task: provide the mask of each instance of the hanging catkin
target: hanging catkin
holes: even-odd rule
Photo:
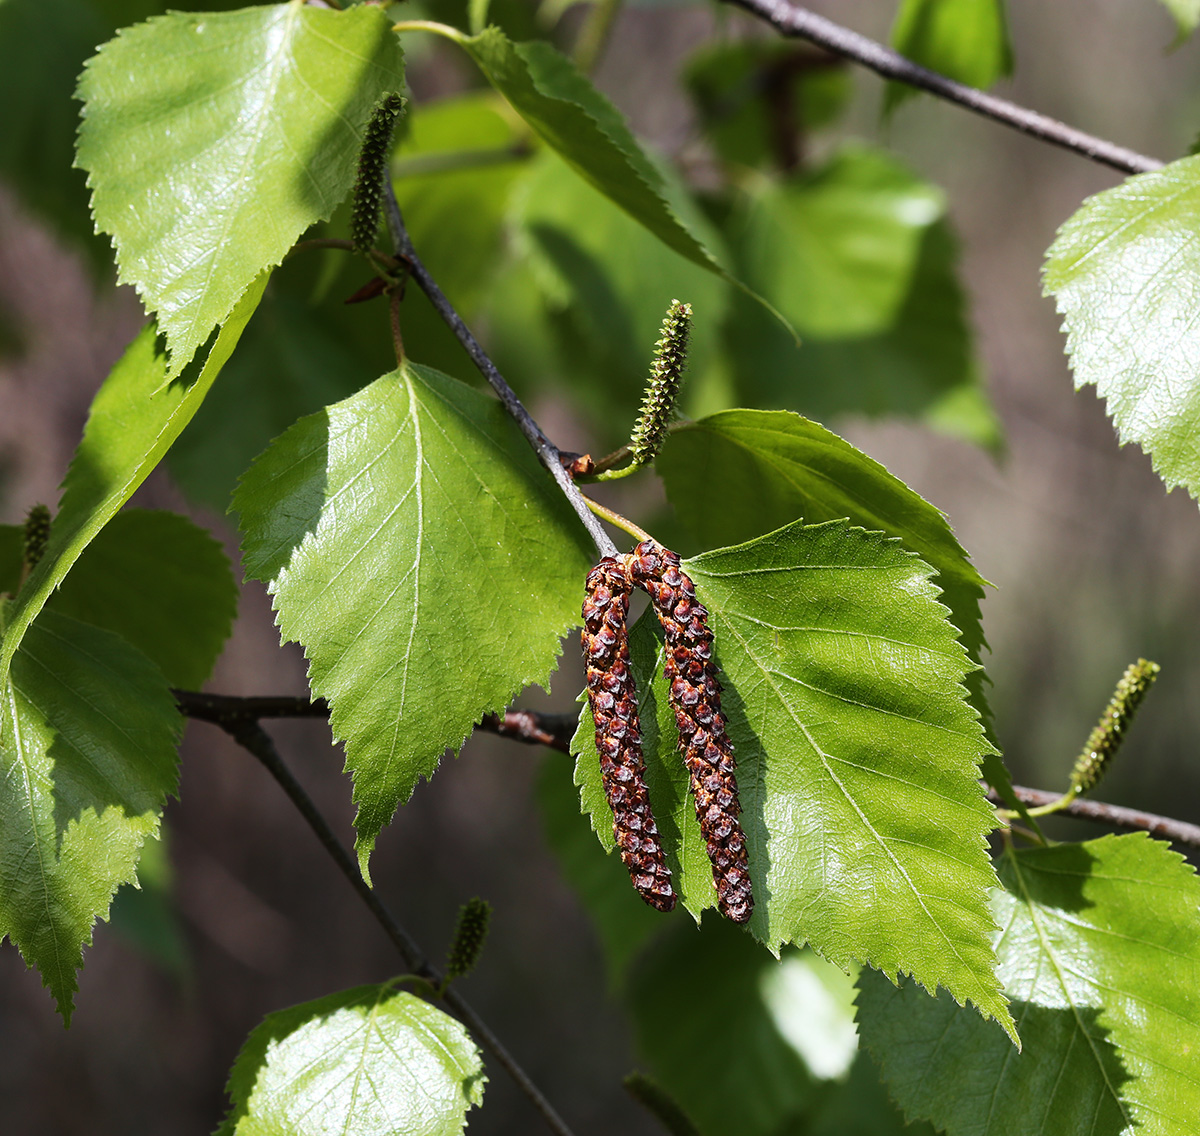
[[[1093,730],[1076,762],[1071,779],[1071,786],[1074,793],[1085,794],[1095,788],[1105,774],[1143,700],[1156,679],[1160,669],[1159,664],[1139,658],[1136,663],[1129,666],[1118,683],[1113,695],[1100,720]]]
[[[641,744],[636,688],[629,662],[627,619],[631,585],[627,574],[615,558],[605,557],[589,572],[586,584],[582,638],[589,701],[595,724],[595,736],[606,796],[613,813],[615,842],[636,890],[647,904],[661,911],[673,910],[676,900],[649,801]]]
[[[721,707],[721,691],[712,657],[713,637],[707,623],[708,610],[696,600],[694,582],[681,570],[679,555],[650,540],[641,542],[626,559],[630,579],[648,593],[666,636],[664,671],[679,733],[679,749],[689,772],[696,813],[711,863],[721,912],[732,921],[745,924],[752,916],[753,900],[745,838],[738,819],[740,812],[735,762]]]
[[[366,128],[360,153],[357,180],[354,188],[351,221],[352,236],[355,248],[360,252],[369,253],[373,247],[378,228],[383,185],[395,122],[406,102],[400,95],[394,93],[382,97],[376,104]]]

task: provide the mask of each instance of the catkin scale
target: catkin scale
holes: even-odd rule
[[[642,541],[624,561],[628,577],[647,592],[665,633],[664,672],[679,734],[679,749],[689,773],[696,814],[712,867],[721,913],[734,922],[747,923],[754,910],[745,837],[738,819],[740,812],[735,760],[721,707],[721,688],[712,659],[712,634],[707,622],[708,611],[696,598],[694,583],[681,569],[679,556],[653,541]]]
[[[627,623],[631,584],[619,561],[607,556],[592,569],[587,578],[583,612],[582,640],[589,702],[595,723],[595,736],[605,793],[614,817],[614,838],[633,885],[646,903],[665,913],[674,909],[676,899],[650,804],[641,745],[636,688],[629,661]]]

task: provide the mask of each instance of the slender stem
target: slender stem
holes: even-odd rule
[[[862,65],[884,77],[914,87],[1047,142],[1072,151],[1126,173],[1135,174],[1159,169],[1162,162],[1076,129],[1054,119],[1007,100],[957,82],[918,65],[885,46],[787,0],[725,0],[769,22],[785,36],[801,38]]]
[[[401,33],[409,31],[425,31],[440,35],[446,38],[460,43],[468,38],[462,31],[449,25],[435,21],[418,19],[418,20],[401,21],[393,25],[392,30],[397,33]]]
[[[330,825],[279,755],[274,743],[257,721],[245,720],[236,725],[223,727],[268,770],[307,822],[322,845],[388,936],[415,976],[436,988],[442,983],[442,975],[432,967],[416,942],[362,877],[354,858],[338,840]],[[443,1000],[459,1017],[478,1041],[490,1052],[542,1115],[550,1129],[561,1136],[574,1136],[569,1127],[483,1020],[454,990],[447,990]]]
[[[598,64],[608,43],[613,27],[622,7],[623,0],[595,0],[579,33],[574,50],[575,61],[580,70],[586,74],[590,74]]]
[[[297,254],[307,251],[325,249],[337,249],[347,251],[354,251],[355,247],[351,240],[337,238],[313,238],[295,243],[283,259],[288,259]]]
[[[653,540],[651,535],[624,516],[602,505],[590,498],[585,498],[590,509],[596,514],[629,534],[639,541]]]
[[[414,250],[405,226],[390,180],[385,179],[384,190],[385,213],[397,256],[408,262],[412,276],[493,389],[569,502],[592,538],[600,556],[616,556],[616,546],[589,510],[589,503],[572,480],[565,467],[560,453],[533,419],[432,277]]]

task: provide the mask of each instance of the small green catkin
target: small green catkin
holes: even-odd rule
[[[1112,698],[1096,726],[1092,731],[1075,765],[1070,782],[1071,790],[1077,794],[1085,794],[1097,786],[1107,771],[1140,705],[1156,679],[1160,669],[1158,664],[1141,658],[1128,667],[1117,685]]]
[[[631,435],[629,447],[634,466],[643,466],[655,458],[666,436],[686,366],[688,344],[692,315],[692,305],[673,300],[664,319],[639,417]]]
[[[366,129],[359,159],[357,178],[353,195],[352,222],[352,237],[356,250],[368,254],[374,246],[378,226],[384,179],[395,122],[406,102],[399,94],[393,93],[382,97],[376,104]]]
[[[42,557],[50,534],[51,522],[51,512],[45,504],[37,504],[30,509],[24,524],[23,559],[27,571],[33,570]]]
[[[465,976],[474,968],[481,953],[488,931],[492,909],[490,904],[478,897],[474,897],[463,906],[460,912],[455,934],[447,955],[445,978],[446,982]]]

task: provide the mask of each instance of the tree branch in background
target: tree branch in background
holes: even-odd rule
[[[601,557],[618,555],[616,547],[589,508],[587,500],[574,483],[565,467],[562,454],[547,437],[523,405],[429,273],[412,246],[390,179],[384,178],[383,204],[396,255],[408,263],[411,275],[497,395],[576,512],[594,542]]]
[[[438,990],[444,977],[431,965],[421,949],[362,876],[354,858],[338,839],[328,822],[280,756],[271,738],[250,714],[228,717],[234,702],[247,702],[282,710],[277,716],[294,716],[287,711],[299,709],[288,699],[236,699],[226,696],[191,695],[197,707],[202,709],[202,699],[219,700],[227,714],[226,720],[206,719],[222,728],[261,763],[274,778],[307,822],[321,844],[387,935],[412,972]],[[497,1060],[543,1117],[550,1129],[561,1136],[573,1136],[572,1131],[546,1098],[482,1019],[451,987],[441,997],[486,1050]],[[315,702],[308,707],[315,711]]]
[[[784,35],[802,39],[865,66],[885,78],[909,85],[1027,134],[1131,175],[1160,169],[1162,162],[1076,129],[1057,120],[921,67],[888,47],[786,0],[726,0],[771,24]]]

